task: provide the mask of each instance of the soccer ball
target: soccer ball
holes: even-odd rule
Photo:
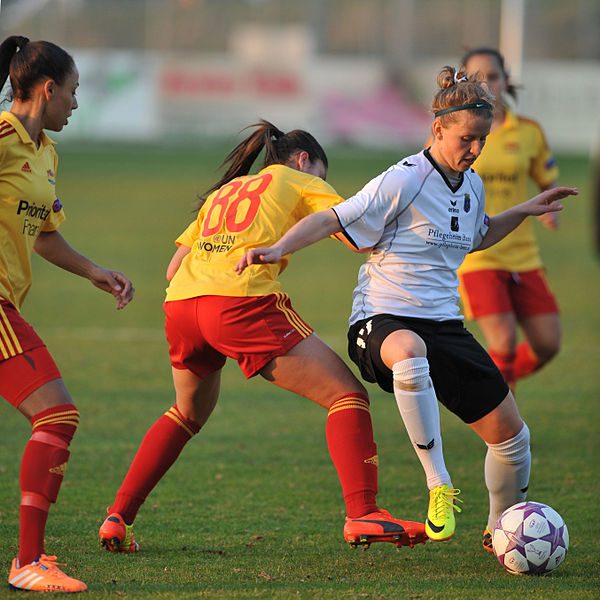
[[[500,563],[509,573],[516,574],[543,575],[549,573],[558,567],[565,557],[569,543],[568,529],[563,519],[555,510],[544,504],[536,502],[521,502],[509,508],[502,513],[495,526],[492,539],[493,551]]]

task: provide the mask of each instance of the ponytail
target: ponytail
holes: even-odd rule
[[[244,129],[256,128],[252,133],[235,147],[227,156],[221,165],[223,167],[229,165],[223,176],[198,199],[197,210],[201,207],[209,195],[233,179],[247,174],[263,149],[265,149],[263,168],[272,164],[286,164],[296,152],[306,151],[311,162],[321,160],[327,169],[328,164],[327,157],[322,147],[310,133],[302,130],[295,130],[285,133],[266,120],[261,119],[258,123],[249,126]]]
[[[68,76],[75,68],[74,60],[66,51],[51,42],[43,41],[30,42],[28,38],[21,36],[9,36],[0,45],[0,91],[9,77],[12,90],[11,98],[25,101],[31,98],[34,86],[40,81],[46,78],[54,80],[57,85],[62,85]]]
[[[467,75],[464,70],[458,70],[450,66],[445,66],[438,75],[437,79],[438,89],[434,96],[431,107],[435,117],[440,119],[444,126],[456,120],[456,112],[462,110],[470,110],[478,114],[491,118],[493,117],[493,110],[494,96],[482,84],[477,75]]]
[[[0,44],[0,93],[3,88],[9,76],[11,62],[16,53],[24,47],[30,40],[26,37],[14,35],[7,38]]]

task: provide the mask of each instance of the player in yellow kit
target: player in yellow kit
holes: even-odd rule
[[[30,420],[33,432],[25,448],[20,471],[20,539],[18,556],[12,562],[8,583],[12,588],[34,591],[76,592],[86,590],[86,584],[65,574],[57,567],[56,556],[45,555],[44,532],[50,504],[56,501],[69,456],[68,448],[79,421],[79,414],[65,387],[58,369],[43,342],[19,312],[31,284],[31,251],[60,267],[89,279],[94,285],[116,297],[118,309],[124,307],[134,294],[131,282],[121,273],[99,267],[72,249],[57,230],[65,218],[61,203],[55,195],[55,181],[58,161],[53,142],[43,130],[61,131],[77,104],[78,73],[71,56],[54,44],[42,41],[32,42],[22,36],[11,36],[0,44],[0,90],[9,76],[14,101],[10,110],[0,113],[0,394]]]
[[[347,511],[343,537],[353,546],[382,540],[410,546],[426,540],[424,524],[395,519],[376,505],[378,455],[373,437],[367,392],[345,364],[312,330],[292,308],[289,297],[281,291],[277,278],[288,262],[287,255],[275,264],[254,265],[239,276],[233,268],[247,250],[259,244],[273,243],[304,216],[332,207],[342,200],[324,180],[327,172],[327,156],[313,136],[301,129],[284,133],[265,120],[227,156],[225,163],[231,166],[212,188],[196,219],[176,241],[178,246],[166,274],[170,282],[164,307],[176,402],[148,431],[99,531],[102,544],[109,551],[135,552],[139,549],[131,530],[139,508],[191,438],[202,428],[212,412],[218,399],[221,371],[227,357],[237,360],[247,378],[259,375],[280,387],[306,397],[328,410],[326,433],[329,452],[339,475]],[[264,147],[265,157],[263,169],[255,175],[247,174]]]
[[[558,352],[560,344],[560,323],[558,306],[547,282],[531,220],[526,220],[499,243],[483,251],[468,254],[458,273],[461,281],[461,293],[466,317],[476,320],[485,337],[489,352],[513,390],[517,380],[540,368]],[[484,182],[486,197],[486,213],[492,216],[520,203],[529,196],[527,186],[530,178],[542,191],[555,186],[558,170],[539,124],[516,114],[506,106],[503,98],[506,93],[516,97],[515,87],[510,82],[502,55],[495,49],[483,47],[472,50],[463,57],[464,69],[470,73],[479,72],[496,99],[493,123],[485,147],[473,166]],[[557,227],[557,213],[548,213],[537,218],[552,230]],[[524,341],[517,343],[517,327],[522,329]]]

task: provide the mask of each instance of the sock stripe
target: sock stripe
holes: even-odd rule
[[[79,423],[79,412],[76,408],[51,414],[47,416],[39,418],[32,424],[32,428],[34,429],[41,426],[60,424],[72,425],[77,426]]]
[[[171,407],[169,410],[164,413],[167,417],[171,418],[174,422],[187,432],[190,438],[194,436],[196,432],[193,431],[182,419],[175,407]]]
[[[335,401],[331,406],[328,413],[330,415],[343,410],[354,409],[363,410],[370,413],[369,402],[364,397],[356,395],[358,396],[346,396]]]

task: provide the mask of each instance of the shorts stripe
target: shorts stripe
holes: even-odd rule
[[[343,410],[352,409],[364,410],[370,413],[369,404],[363,397],[345,396],[332,404],[327,415],[331,415],[335,413]]]
[[[0,304],[0,350],[2,351],[2,355],[4,359],[10,358],[24,352],[11,324],[2,306]]]
[[[188,426],[182,420],[177,413],[177,412],[172,406],[169,410],[164,413],[164,415],[172,419],[172,420],[189,434],[190,438],[194,436],[195,432]]]
[[[300,333],[306,337],[311,336],[312,331],[309,327],[305,325],[295,312],[287,307],[285,303],[288,299],[287,295],[280,292],[275,292],[276,298],[276,307],[283,313],[285,317]]]
[[[77,409],[73,409],[53,414],[46,417],[43,417],[35,421],[32,429],[34,430],[38,427],[43,425],[62,424],[72,425],[77,426],[79,423],[79,412]]]

